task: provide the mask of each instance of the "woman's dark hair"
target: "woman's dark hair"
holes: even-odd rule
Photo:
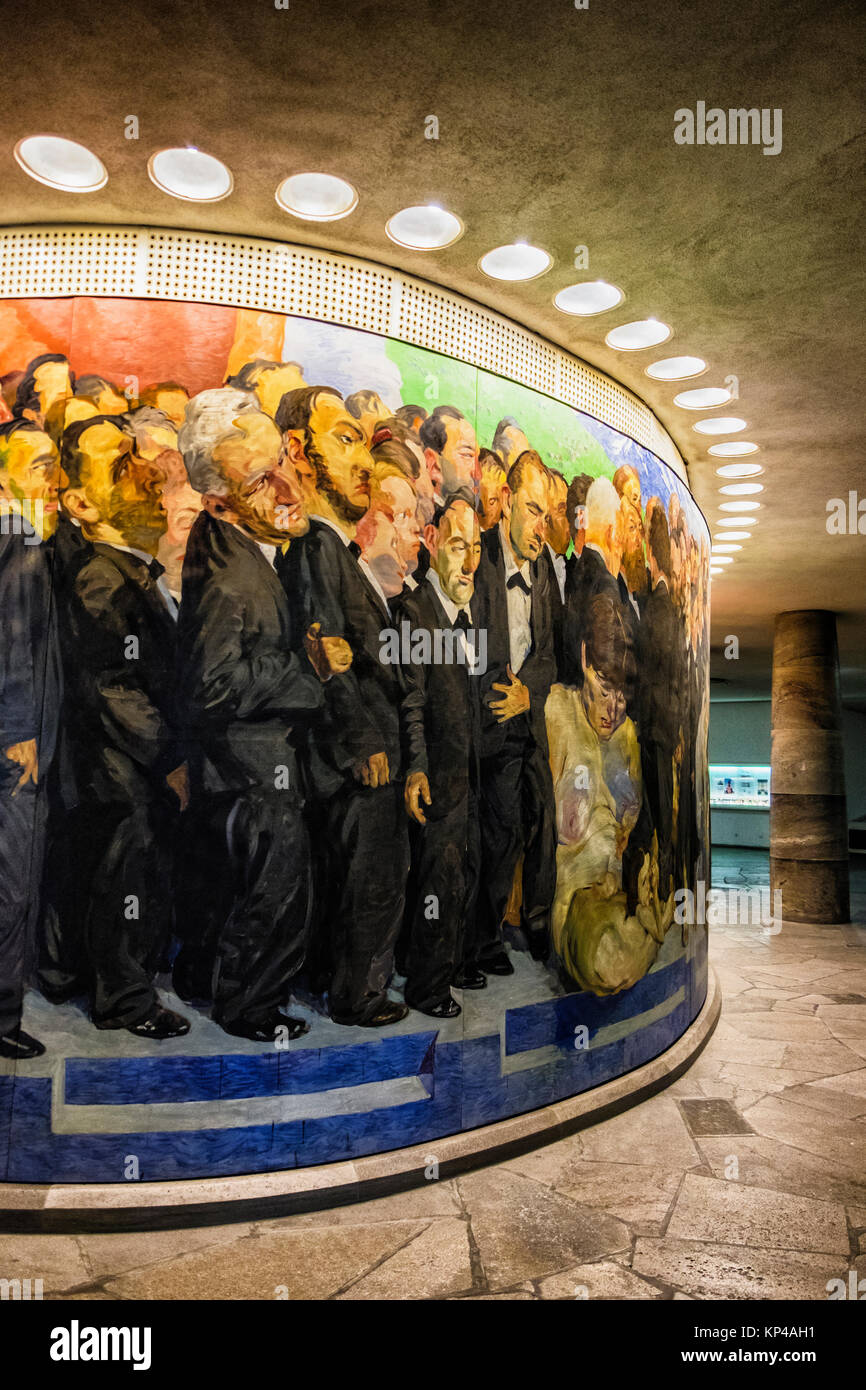
[[[607,592],[595,595],[588,603],[584,620],[582,638],[585,645],[585,661],[605,679],[622,691],[629,700],[637,677],[637,667],[632,636],[626,625],[620,600]]]

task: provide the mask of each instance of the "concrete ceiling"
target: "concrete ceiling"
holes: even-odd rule
[[[864,62],[866,28],[854,4],[777,0],[733,8],[704,0],[590,0],[586,11],[565,0],[416,0],[412,3],[292,0],[284,11],[268,0],[128,0],[99,9],[94,0],[5,0],[2,11],[4,137],[0,145],[4,222],[131,222],[287,239],[365,256],[447,285],[516,319],[617,377],[651,405],[683,451],[695,497],[714,524],[719,480],[690,414],[672,405],[678,387],[653,384],[642,372],[647,362],[672,353],[696,353],[710,363],[703,385],[737,375],[740,399],[731,409],[745,418],[765,469],[760,525],[713,591],[713,670],[730,696],[767,690],[774,612],[816,606],[838,612],[845,701],[866,707],[866,537],[827,534],[827,500],[866,488],[864,465]],[[93,147],[109,169],[109,184],[93,196],[63,195],[28,179],[11,157],[16,139],[39,131],[62,134]],[[702,100],[709,106],[782,108],[783,149],[776,157],[751,146],[679,146],[673,141],[674,112]],[[156,148],[188,142],[217,155],[234,171],[235,190],[224,202],[198,206],[163,195],[146,177],[146,159]],[[300,223],[277,208],[273,193],[284,176],[308,169],[338,172],[359,188],[360,206],[343,222]],[[462,216],[467,232],[454,246],[431,256],[401,251],[383,234],[386,218],[403,206],[435,199]],[[519,237],[553,253],[553,269],[535,282],[509,288],[484,278],[476,263],[486,250]],[[551,303],[559,288],[587,276],[615,281],[627,294],[619,308],[587,321],[562,316]],[[675,329],[669,344],[647,353],[619,354],[603,345],[609,327],[652,314]],[[726,662],[719,649],[728,633],[739,637],[740,659]],[[589,272],[572,267],[578,244],[589,247]],[[124,139],[124,117],[139,117],[139,141]],[[438,116],[440,139],[423,138],[428,115]]]

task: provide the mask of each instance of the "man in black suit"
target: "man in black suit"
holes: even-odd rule
[[[544,714],[545,702],[556,673],[548,569],[541,560],[549,502],[549,477],[540,459],[529,451],[511,467],[503,493],[503,516],[498,526],[484,533],[473,603],[474,625],[487,631],[487,671],[480,679],[482,702],[481,749],[481,809],[482,861],[479,900],[479,964],[484,973],[513,974],[500,931],[519,856],[524,853],[522,921],[532,955],[544,959],[549,948],[549,919],[555,884],[555,837],[553,793]]]
[[[44,1046],[21,1029],[21,1009],[26,975],[33,958],[45,840],[46,784],[55,750],[61,690],[59,658],[52,612],[52,584],[60,470],[57,449],[48,435],[33,421],[20,419],[0,425],[0,883],[0,1056],[21,1062],[43,1054]]]
[[[674,844],[679,835],[674,816],[674,791],[675,763],[683,742],[682,623],[670,590],[671,552],[668,524],[663,507],[651,508],[647,544],[652,586],[646,601],[639,629],[639,642],[641,687],[639,720],[642,768],[646,797],[654,829],[658,835],[660,890],[662,897],[667,897],[676,862]]]
[[[134,442],[117,417],[98,416],[74,423],[63,433],[62,464],[67,483],[61,500],[68,515],[79,522],[85,542],[59,576],[61,645],[68,698],[65,711],[78,804],[80,865],[87,896],[86,946],[91,979],[93,1022],[101,1029],[125,1029],[144,1038],[164,1039],[188,1032],[188,1021],[161,1004],[152,981],[169,933],[169,848],[178,810],[185,807],[188,795],[186,768],[181,762],[173,716],[173,695],[176,605],[161,584],[161,567],[153,557],[167,521],[162,505],[163,472],[137,455]]]
[[[230,388],[203,392],[192,401],[178,439],[192,486],[203,495],[203,510],[192,527],[184,563],[178,646],[178,705],[190,753],[194,799],[201,803],[197,832],[210,849],[211,868],[227,889],[211,942],[187,943],[187,950],[215,959],[214,1017],[228,1033],[258,1041],[300,1036],[308,1025],[279,1012],[306,952],[311,900],[310,848],[296,754],[297,726],[313,718],[323,706],[322,684],[334,670],[348,670],[350,655],[344,642],[309,635],[305,655],[291,652],[287,599],[273,567],[278,546],[293,542],[308,529],[293,468],[280,465],[280,432],[251,395]],[[227,875],[220,875],[221,838],[228,847]]]
[[[487,980],[475,961],[475,911],[480,849],[478,813],[480,709],[478,680],[487,654],[474,628],[470,606],[481,552],[480,530],[472,492],[467,490],[448,499],[424,532],[431,563],[423,583],[404,600],[398,617],[402,644],[406,621],[410,653],[417,658],[403,664],[404,694],[400,714],[407,751],[405,807],[413,822],[413,891],[407,914],[410,926],[405,997],[411,1006],[436,1018],[455,1017],[461,1011],[449,988],[484,988]],[[437,660],[436,634],[442,644],[442,660]]]
[[[609,479],[602,477],[593,480],[586,491],[584,541],[579,556],[567,574],[563,617],[562,666],[559,676],[566,684],[581,685],[580,655],[584,616],[590,600],[598,593],[608,592],[620,602],[622,597],[618,581],[622,549],[620,499]]]
[[[277,423],[284,436],[285,456],[297,471],[311,530],[277,560],[292,615],[296,649],[311,623],[318,622],[325,633],[345,638],[352,652],[352,667],[329,682],[325,690],[325,715],[311,737],[310,772],[316,796],[316,844],[331,857],[318,876],[329,889],[329,900],[320,904],[320,922],[331,927],[324,968],[331,971],[329,996],[331,1015],[339,1023],[376,1027],[398,1022],[409,1010],[388,998],[387,989],[393,969],[394,948],[401,923],[409,861],[407,824],[400,785],[399,668],[381,660],[382,634],[392,623],[388,605],[355,540],[356,526],[369,507],[372,462],[360,424],[347,410],[338,391],[317,385],[288,393],[277,410]]]
[[[568,512],[568,485],[563,474],[557,470],[549,469],[550,481],[550,496],[545,545],[543,555],[549,571],[549,586],[555,650],[558,674],[564,679],[565,663],[563,624],[567,575],[574,565],[574,557],[567,557],[571,539]]]

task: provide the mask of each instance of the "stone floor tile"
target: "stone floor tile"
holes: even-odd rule
[[[827,1075],[858,1069],[862,1064],[862,1059],[847,1041],[845,1046],[830,1038],[826,1043],[794,1043],[785,1045],[782,1064],[793,1069],[811,1070]]]
[[[720,1024],[704,1051],[713,1059],[723,1063],[745,1063],[769,1067],[782,1065],[787,1044],[780,1040],[757,1040],[734,1032],[719,1034]]]
[[[751,1185],[826,1200],[859,1204],[866,1200],[866,1173],[803,1151],[776,1140],[756,1135],[700,1139],[698,1143],[707,1164],[715,1177]]]
[[[71,1236],[28,1234],[1,1234],[0,1239],[0,1277],[11,1280],[18,1279],[43,1280],[43,1294],[56,1293],[92,1282],[89,1269],[77,1239]]]
[[[287,1289],[288,1300],[315,1300],[330,1297],[393,1254],[427,1228],[427,1221],[404,1221],[376,1225],[275,1232],[243,1238],[126,1274],[105,1284],[106,1292],[129,1299],[270,1300],[277,1298],[276,1290]]]
[[[767,1067],[754,1065],[747,1063],[726,1063],[721,1070],[720,1080],[735,1083],[763,1093],[778,1092],[790,1087],[820,1079],[820,1072],[798,1071],[782,1067]]]
[[[853,1206],[849,1205],[846,1210],[849,1222],[855,1230],[861,1229],[866,1230],[866,1206]]]
[[[283,1229],[297,1229],[326,1226],[353,1226],[403,1220],[456,1217],[461,1214],[460,1202],[453,1181],[430,1181],[406,1191],[354,1204],[303,1213],[294,1214],[261,1222],[257,1228],[262,1233]]]
[[[146,1267],[209,1246],[238,1240],[252,1233],[253,1227],[247,1223],[229,1225],[137,1233],[124,1232],[85,1234],[77,1238],[92,1281],[96,1282],[134,1269]]]
[[[828,1028],[824,1021],[814,1016],[788,1013],[780,1015],[774,1011],[758,1017],[739,1014],[730,1020],[730,1026],[740,1034],[754,1039],[781,1041],[788,1043],[825,1043],[831,1038]]]
[[[790,1088],[782,1093],[782,1099],[843,1119],[855,1119],[866,1114],[866,1096],[860,1097],[847,1095],[843,1092],[831,1091],[812,1084]]]
[[[419,1235],[342,1292],[338,1300],[378,1300],[439,1299],[473,1289],[473,1275],[467,1221],[449,1218],[434,1221]]]
[[[644,1234],[658,1234],[666,1220],[682,1179],[681,1172],[647,1165],[611,1163],[585,1163],[572,1171],[571,1180],[558,1188],[563,1194],[589,1207],[600,1208],[628,1224],[632,1231]]]
[[[581,1133],[581,1154],[586,1160],[650,1164],[665,1168],[685,1169],[700,1164],[700,1159],[676,1103],[671,1097],[660,1095],[611,1119],[587,1129]]]
[[[795,1196],[737,1182],[691,1173],[686,1175],[676,1200],[666,1233],[667,1238],[712,1241],[723,1233],[725,1243],[763,1249],[782,1249],[847,1254],[850,1248],[844,1208],[838,1203]]]
[[[561,1269],[630,1247],[629,1229],[621,1221],[565,1197],[517,1173],[499,1169],[487,1169],[457,1179],[490,1291],[496,1292],[527,1279],[537,1279]]]
[[[814,1110],[787,1100],[782,1096],[770,1096],[764,1098],[745,1112],[745,1117],[757,1133],[824,1158],[844,1164],[848,1168],[866,1175],[866,1127],[855,1120],[838,1119],[826,1114],[817,1124]]]
[[[695,1138],[708,1135],[734,1135],[752,1133],[752,1129],[729,1099],[717,1098],[701,1100],[687,1099],[680,1101],[680,1109],[690,1133]]]
[[[866,1066],[859,1069],[839,1074],[814,1079],[816,1084],[824,1088],[857,1096],[866,1096]]]
[[[841,1276],[847,1267],[844,1257],[838,1255],[749,1249],[739,1245],[719,1244],[663,1237],[637,1239],[632,1267],[636,1273],[668,1283],[699,1299],[735,1300],[822,1300],[827,1298],[826,1284],[829,1279]]]
[[[614,1262],[599,1262],[591,1264],[582,1264],[539,1281],[539,1292],[542,1298],[548,1300],[600,1299],[605,1300],[657,1300],[665,1297],[664,1291]]]

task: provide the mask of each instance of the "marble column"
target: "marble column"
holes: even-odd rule
[[[781,891],[783,920],[828,923],[848,922],[850,916],[848,834],[844,776],[838,652],[835,614],[821,610],[804,610],[776,614],[773,658],[770,841],[771,887]]]

